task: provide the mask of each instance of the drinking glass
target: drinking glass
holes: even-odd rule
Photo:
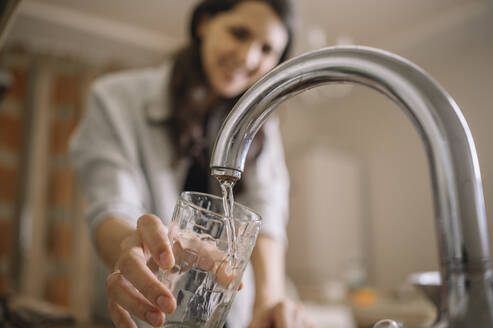
[[[169,238],[175,261],[175,265],[172,269],[159,272],[158,277],[172,291],[177,303],[176,311],[166,316],[166,321],[163,328],[189,327],[222,328],[237,291],[257,238],[261,223],[260,216],[248,208],[238,203],[234,203],[232,219],[224,215],[223,199],[213,195],[195,192],[182,192],[175,207],[169,231]]]

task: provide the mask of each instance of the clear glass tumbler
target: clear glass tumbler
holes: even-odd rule
[[[257,238],[261,223],[260,216],[245,206],[235,202],[232,219],[225,217],[222,198],[208,194],[193,192],[182,192],[177,202],[169,230],[169,237],[175,259],[175,265],[171,270],[159,272],[159,279],[168,286],[176,299],[177,307],[173,313],[166,316],[166,321],[163,327],[193,327],[222,328],[241,281],[242,275],[246,267]],[[230,242],[235,238],[235,246]]]

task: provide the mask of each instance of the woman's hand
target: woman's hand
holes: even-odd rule
[[[313,328],[314,324],[310,321],[301,305],[291,300],[285,299],[273,305],[255,309],[252,320],[248,328]]]
[[[249,328],[304,328],[313,327],[301,305],[285,297],[284,245],[278,241],[267,236],[259,236],[255,247],[252,254],[252,262],[254,270],[256,287],[255,296],[254,310],[251,323]]]
[[[139,218],[136,229],[122,240],[120,253],[115,265],[115,271],[107,277],[107,292],[109,299],[109,314],[116,327],[137,328],[130,315],[134,316],[154,326],[161,326],[165,321],[165,315],[173,312],[176,307],[176,302],[170,290],[156,278],[156,274],[159,268],[165,271],[171,269],[176,265],[183,271],[188,270],[191,264],[203,270],[212,272],[216,275],[218,283],[227,288],[235,277],[235,273],[228,265],[226,254],[215,247],[215,243],[209,243],[198,238],[193,234],[176,236],[172,247],[168,238],[168,229],[159,218],[153,215],[148,214]],[[190,260],[191,253],[197,260],[196,262]],[[239,290],[243,286],[240,282]]]
[[[153,215],[144,215],[137,221],[137,228],[132,234],[125,238],[121,244],[121,252],[115,266],[115,271],[107,277],[107,292],[109,299],[109,315],[117,328],[137,328],[130,315],[134,316],[154,326],[162,326],[165,321],[165,315],[173,312],[176,307],[176,301],[168,288],[157,279],[155,273],[159,267],[163,270],[168,270],[174,266],[174,259],[168,238],[168,231],[159,218]]]

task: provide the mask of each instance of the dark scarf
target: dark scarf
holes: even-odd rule
[[[188,170],[188,171],[183,188],[183,191],[193,191],[205,193],[210,193],[209,178],[209,160],[205,161],[198,158],[194,158]],[[209,151],[207,146],[207,149],[204,149],[204,158],[209,159]]]
[[[211,193],[209,182],[210,172],[209,174],[210,151],[210,147],[208,144],[203,146],[199,153],[191,159],[192,161],[189,167],[185,181],[182,191],[192,191],[206,193]],[[203,124],[203,138],[207,140],[208,126],[209,120],[211,115],[209,113],[205,118]]]

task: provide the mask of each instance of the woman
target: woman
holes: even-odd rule
[[[89,108],[70,145],[75,169],[88,200],[87,216],[98,252],[112,273],[107,278],[108,309],[112,320],[117,327],[136,327],[132,317],[157,327],[164,323],[166,314],[174,310],[176,303],[169,290],[157,280],[153,272],[158,266],[167,271],[174,263],[167,241],[167,227],[180,190],[215,192],[219,185],[211,183],[207,168],[210,146],[224,117],[242,93],[258,79],[286,57],[291,43],[292,27],[288,0],[204,0],[193,11],[191,23],[191,44],[177,55],[173,61],[158,68],[130,71],[103,78],[94,84]],[[264,224],[252,256],[252,267],[247,268],[243,278],[244,288],[238,294],[227,321],[228,327],[304,327],[303,316],[299,307],[284,297],[284,261],[285,227],[287,215],[288,180],[277,122],[269,121],[251,146],[244,176],[235,192],[238,201],[256,210],[263,218]]]

